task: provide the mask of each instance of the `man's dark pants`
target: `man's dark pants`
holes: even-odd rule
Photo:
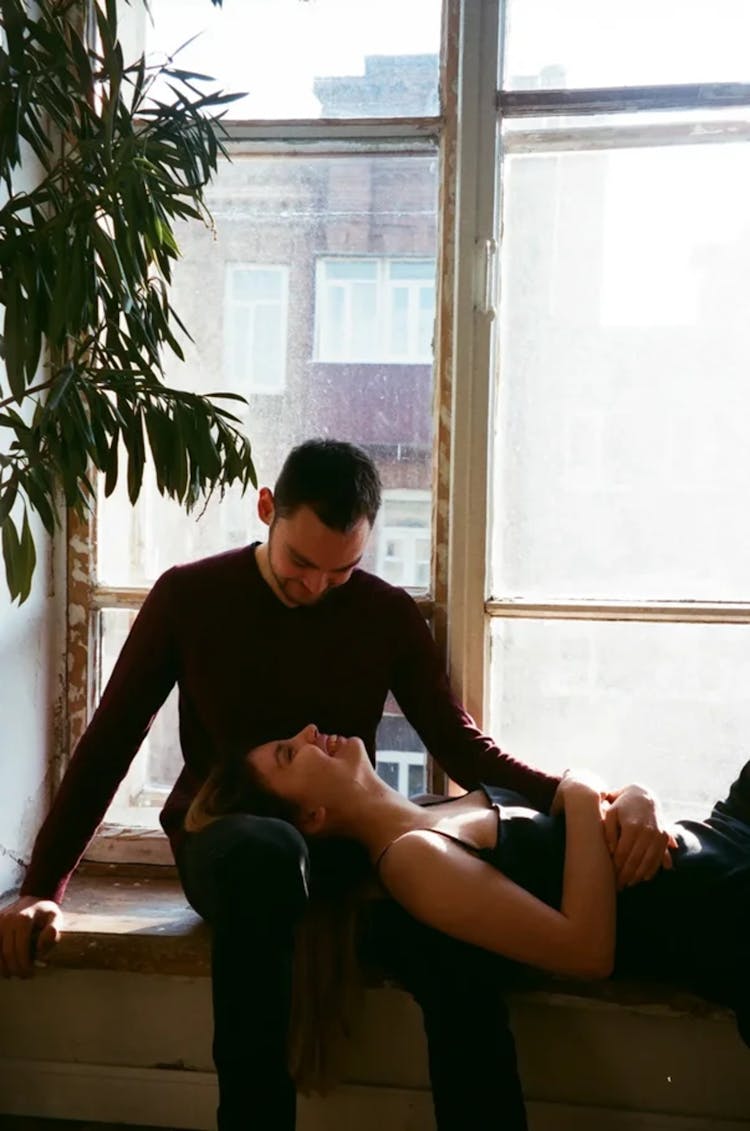
[[[212,979],[214,1018],[214,1057],[219,1085],[218,1131],[294,1131],[296,1106],[295,1090],[286,1068],[286,1045],[291,993],[294,928],[307,904],[310,866],[308,848],[300,835],[285,822],[239,814],[217,820],[199,833],[188,836],[178,855],[178,866],[188,900],[213,927]],[[411,992],[423,1010],[436,1119],[440,1131],[524,1131],[527,1126],[516,1064],[515,1048],[502,995],[499,960],[420,925],[389,900],[377,900],[368,913],[367,955]]]

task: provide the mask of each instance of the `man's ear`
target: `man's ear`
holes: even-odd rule
[[[327,810],[322,805],[316,808],[304,811],[298,818],[296,822],[300,831],[304,836],[313,837],[320,834],[325,831],[328,821],[328,817]]]
[[[262,487],[259,492],[257,503],[257,512],[261,522],[268,526],[272,524],[275,514],[274,499],[272,491],[267,487]]]

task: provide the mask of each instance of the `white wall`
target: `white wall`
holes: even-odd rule
[[[8,597],[3,563],[0,557],[0,898],[20,883],[36,831],[43,817],[52,792],[50,767],[62,744],[54,732],[54,719],[63,720],[62,682],[64,639],[64,531],[57,539],[54,549],[39,522],[30,514],[37,552],[37,566],[32,592],[23,606],[11,605]],[[18,191],[31,188],[40,174],[39,164],[26,146],[23,155],[23,174],[18,176],[13,188]],[[10,443],[12,436],[8,429],[0,429],[0,451]],[[0,387],[7,396],[7,382],[2,372]],[[0,190],[0,204],[8,198],[4,185]],[[44,377],[40,366],[38,378]]]
[[[37,571],[31,594],[22,606],[10,604],[5,585],[4,572],[0,572],[0,896],[18,885],[36,833],[44,814],[51,790],[49,769],[59,744],[53,721],[62,717],[61,640],[62,582],[52,583],[53,553],[47,537],[35,529],[38,557]]]

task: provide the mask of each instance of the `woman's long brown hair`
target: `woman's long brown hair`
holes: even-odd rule
[[[310,843],[312,863],[308,906],[296,930],[292,1002],[288,1048],[290,1073],[299,1092],[325,1094],[341,1079],[346,1048],[356,1029],[362,1006],[362,979],[357,954],[359,912],[374,876],[365,849],[351,841],[328,838]],[[185,819],[185,830],[193,834],[224,815],[240,812],[286,820],[295,825],[295,807],[267,792],[246,755],[225,758],[210,774],[192,802]]]

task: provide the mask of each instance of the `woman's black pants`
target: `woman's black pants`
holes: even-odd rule
[[[239,814],[228,816],[187,837],[178,854],[178,866],[188,901],[212,927],[213,1052],[219,1087],[218,1131],[295,1131],[296,1092],[287,1070],[286,1046],[291,997],[293,939],[295,926],[308,901],[310,857],[303,838],[286,822]],[[411,992],[423,1010],[435,1111],[438,1131],[523,1131],[527,1128],[513,1042],[502,992],[503,962],[418,924],[390,900],[377,900],[369,911],[364,953]]]

